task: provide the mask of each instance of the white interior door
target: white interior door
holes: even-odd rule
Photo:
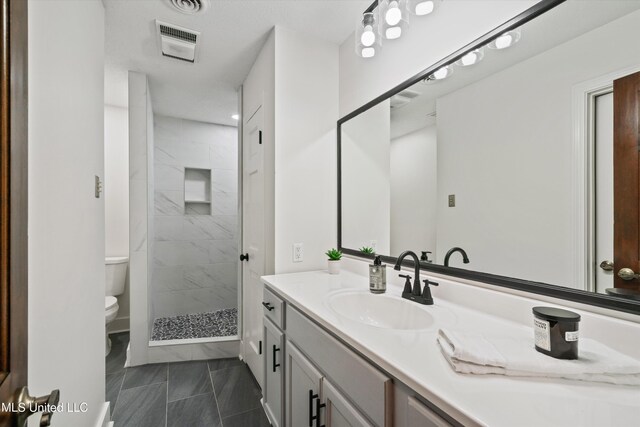
[[[245,360],[259,384],[263,388],[262,306],[262,286],[259,278],[265,274],[265,256],[264,203],[265,192],[264,187],[264,151],[262,143],[263,109],[260,105],[244,125],[243,140],[243,253],[248,255],[248,260],[244,261],[243,270],[243,355]]]
[[[596,97],[595,105],[595,219],[595,267],[596,291],[603,294],[606,288],[612,288],[614,284],[613,270],[602,269],[600,265],[604,260],[613,262],[614,254],[614,221],[613,216],[614,212],[613,169],[613,92]]]

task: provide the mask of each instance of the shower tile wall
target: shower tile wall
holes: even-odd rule
[[[238,264],[238,220],[237,211],[238,189],[238,161],[237,128],[156,115],[154,119],[155,140],[154,161],[155,206],[154,223],[154,262],[152,280],[152,304],[153,318],[207,312],[225,308],[237,308],[238,298],[237,278]],[[184,198],[184,168],[211,169],[211,215],[200,215],[185,213]]]

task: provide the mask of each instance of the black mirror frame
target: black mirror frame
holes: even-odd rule
[[[469,52],[487,44],[505,32],[517,28],[565,2],[565,0],[541,0],[540,2],[508,21],[409,79],[338,120],[337,124],[338,220],[338,234],[337,247],[345,254],[366,259],[373,259],[373,255],[366,255],[355,249],[345,248],[342,244],[342,173],[341,132],[342,124],[368,110],[381,102],[402,91],[432,74],[441,67],[452,64]],[[491,274],[427,263],[420,263],[421,270],[454,277],[561,299],[568,300],[575,302],[633,314],[640,314],[640,302],[619,297],[601,294],[544,283]],[[397,263],[397,258],[390,256],[380,256],[385,263],[393,264]],[[402,265],[413,268],[415,263],[410,260],[405,260]]]

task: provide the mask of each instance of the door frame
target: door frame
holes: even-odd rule
[[[0,116],[0,264],[0,371],[4,374],[0,380],[0,402],[13,401],[16,392],[27,383],[28,343],[28,267],[28,233],[27,212],[28,190],[28,82],[27,78],[28,68],[27,39],[28,29],[27,1],[1,0],[0,23],[1,65]],[[11,416],[0,412],[0,426],[9,425]]]
[[[598,96],[608,93],[613,92],[613,81],[640,71],[640,64],[612,72],[576,85],[572,89],[572,209],[575,222],[572,230],[573,254],[573,283],[577,285],[584,284],[584,288],[577,288],[591,292],[596,292],[595,270],[596,266],[595,241],[595,203],[593,195],[595,191],[595,160],[594,156],[595,140],[595,101]]]

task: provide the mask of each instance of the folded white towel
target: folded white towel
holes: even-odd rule
[[[437,339],[443,354],[455,371],[470,374],[497,374],[513,376],[559,378],[626,385],[640,385],[640,361],[618,352],[591,339],[581,339],[579,346],[579,359],[575,360],[556,359],[536,351],[533,342],[533,330],[530,335],[524,334],[514,337],[491,337],[476,333],[440,329]]]

